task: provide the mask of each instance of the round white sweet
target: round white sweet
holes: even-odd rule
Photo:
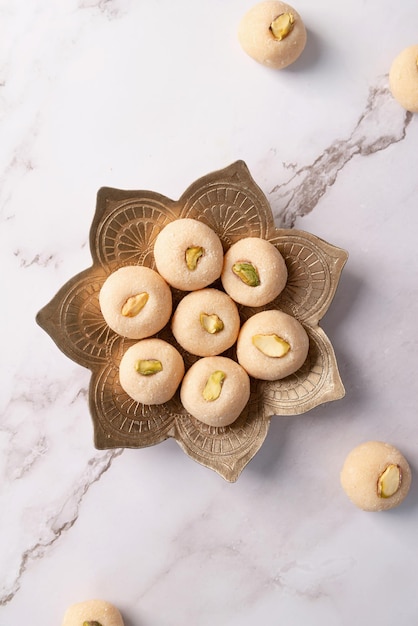
[[[184,375],[184,363],[181,355],[172,345],[160,339],[152,338],[142,340],[132,346],[126,351],[121,360],[119,370],[119,378],[121,386],[128,395],[141,404],[152,405],[162,404],[170,400],[174,395]],[[149,374],[143,374],[138,371],[138,362],[157,362],[161,363],[161,371]]]
[[[185,409],[198,420],[209,425],[219,427],[229,425],[237,419],[244,409],[250,397],[250,381],[248,375],[241,366],[231,359],[220,356],[214,356],[201,358],[193,364],[184,377],[180,391],[181,400]],[[219,397],[211,401],[205,400],[203,392],[210,376],[215,372],[223,372],[225,376]]]
[[[202,222],[189,218],[185,218],[172,221],[164,227],[156,238],[154,246],[154,257],[158,271],[171,286],[184,291],[192,291],[206,287],[218,279],[222,271],[223,257],[223,247],[218,235],[208,226]],[[194,269],[190,269],[187,263],[187,251],[196,248],[201,248],[202,255],[198,258]]]
[[[307,36],[305,27],[301,18],[297,11],[289,5],[275,0],[267,0],[252,7],[243,17],[238,27],[238,39],[244,51],[256,61],[268,67],[276,69],[282,69],[293,63],[300,55],[305,47]],[[272,23],[280,16],[284,16],[286,30],[282,31],[281,38],[277,38],[272,29]]]
[[[221,291],[213,288],[207,288],[189,293],[179,303],[172,318],[172,331],[178,343],[186,350],[192,354],[199,356],[212,356],[221,354],[235,343],[240,329],[240,318],[236,304],[228,295]],[[210,332],[214,326],[219,329],[214,332]]]
[[[394,508],[400,504],[408,494],[411,483],[411,471],[408,463],[400,451],[388,443],[377,441],[369,441],[359,445],[350,452],[346,458],[341,471],[340,478],[342,487],[352,502],[358,507],[366,511],[380,511]],[[379,480],[390,465],[399,469],[400,485],[396,492],[388,497],[383,497],[379,492]]]
[[[109,327],[121,336],[133,339],[140,339],[151,336],[159,331],[166,325],[170,318],[172,310],[172,296],[170,288],[162,277],[156,272],[150,268],[142,266],[126,266],[115,271],[107,278],[102,287],[99,296],[100,307],[104,318]],[[140,294],[147,294],[148,298],[144,306],[136,315],[130,316],[123,313],[124,307],[130,298],[134,298]]]
[[[279,250],[271,243],[265,239],[254,237],[249,237],[239,240],[231,246],[225,255],[221,278],[224,289],[234,301],[244,305],[257,307],[266,305],[279,295],[286,285],[288,274],[286,264]],[[256,269],[259,284],[252,286],[245,283],[234,270],[238,264],[247,263]]]
[[[406,48],[396,57],[391,66],[389,74],[389,84],[392,94],[397,101],[407,110],[414,113],[418,113],[418,45],[414,45]]]
[[[271,381],[281,379],[297,371],[303,364],[307,358],[309,347],[309,339],[305,330],[297,319],[279,310],[268,310],[255,314],[246,321],[241,328],[237,342],[237,359],[241,366],[254,378]],[[275,335],[286,342],[290,348],[284,356],[269,356],[262,352],[253,342],[256,335]]]
[[[63,619],[62,626],[81,626],[84,622],[98,623],[102,626],[125,626],[122,617],[118,609],[110,603],[103,600],[94,599],[75,604],[69,607],[66,612]]]

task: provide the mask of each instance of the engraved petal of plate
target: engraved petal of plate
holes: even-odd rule
[[[201,220],[217,232],[225,248],[241,238],[250,236],[267,238],[274,229],[274,224],[269,203],[264,195],[252,178],[246,166],[241,160],[230,166],[201,178],[189,187],[182,197],[184,204],[182,216]]]
[[[330,244],[311,234],[295,230],[277,230],[278,236],[269,240],[275,244],[285,259],[288,270],[288,280],[285,288],[274,302],[276,307],[294,316],[298,319],[316,326],[328,309],[336,291],[341,273],[348,256],[345,251]]]
[[[176,427],[174,436],[177,442],[187,455],[200,464],[215,471],[229,482],[235,482],[245,467],[258,451],[262,445],[267,435],[270,423],[270,415],[264,412],[260,400],[259,394],[253,392],[250,401],[245,410],[235,422],[225,427],[213,427],[202,423],[188,414],[176,418]]]
[[[104,267],[109,266],[113,268],[123,265],[133,265],[140,264],[150,267],[154,267],[153,248],[155,239],[162,228],[176,217],[170,208],[174,202],[156,193],[143,191],[135,192],[123,192],[115,189],[105,188],[98,192],[96,214],[91,231],[90,238],[93,259],[101,263]]]
[[[95,446],[99,449],[103,449],[119,447],[140,448],[155,445],[167,439],[175,417],[173,411],[174,401],[161,405],[150,406],[140,404],[128,396],[120,386],[117,368],[109,366],[104,368],[92,377],[89,393],[90,407],[94,426]]]
[[[302,414],[323,403],[342,398],[346,394],[339,374],[335,356],[331,343],[321,327],[314,329],[307,327],[310,343],[308,357],[304,365],[295,373],[281,380],[263,383],[264,387],[262,392],[264,405],[270,414],[287,416]]]
[[[50,302],[37,315],[37,323],[46,330],[61,350],[71,359],[79,364],[92,369],[106,363],[110,346],[117,336],[109,328],[103,319],[98,300],[98,294],[106,276],[99,270],[89,269],[69,280]]]

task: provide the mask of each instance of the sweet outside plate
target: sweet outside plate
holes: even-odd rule
[[[234,482],[262,445],[268,432],[271,416],[302,414],[323,403],[342,398],[344,393],[332,345],[319,324],[334,296],[348,253],[308,233],[293,229],[276,229],[268,201],[251,176],[244,161],[237,161],[230,166],[202,177],[192,184],[177,202],[151,191],[129,191],[103,187],[98,192],[96,210],[90,232],[92,266],[70,279],[37,315],[37,322],[71,360],[91,370],[89,402],[94,429],[94,443],[97,449],[122,448],[141,448],[157,444],[172,436],[190,458],[215,471],[228,481]],[[122,355],[134,341],[119,336],[107,326],[100,311],[98,294],[107,276],[121,266],[138,264],[154,268],[153,246],[156,236],[168,222],[185,217],[200,220],[217,232],[226,251],[233,242],[248,236],[265,238],[277,247],[285,259],[289,275],[285,290],[269,305],[255,309],[238,305],[242,322],[258,310],[277,308],[294,316],[302,323],[311,341],[307,361],[295,374],[274,382],[251,380],[251,396],[247,407],[234,423],[226,427],[210,427],[195,419],[182,408],[178,392],[172,400],[162,405],[150,406],[137,403],[122,390],[118,376],[118,367]],[[168,325],[157,335],[178,347],[188,368],[196,359],[177,345]],[[172,289],[174,306],[186,293]],[[225,354],[235,358],[233,348]]]

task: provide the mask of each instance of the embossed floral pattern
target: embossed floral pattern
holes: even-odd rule
[[[332,301],[347,256],[346,252],[331,245],[308,233],[276,228],[268,201],[251,177],[245,164],[239,161],[224,169],[207,175],[193,183],[177,202],[151,191],[125,191],[109,188],[99,189],[96,210],[90,233],[90,246],[93,265],[72,278],[38,314],[37,321],[69,358],[91,370],[90,409],[93,421],[95,446],[100,449],[125,447],[140,448],[156,444],[170,437],[174,438],[188,455],[199,463],[216,471],[228,481],[234,481],[264,442],[272,415],[294,415],[303,413],[322,403],[343,397],[344,393],[331,343],[318,324]],[[289,274],[287,285],[277,299],[264,308],[278,308],[296,317],[305,327],[310,339],[308,359],[300,370],[280,381],[268,382],[252,380],[250,401],[241,416],[228,427],[216,428],[205,425],[188,414],[181,405],[178,394],[167,404],[155,406],[141,405],[130,398],[121,388],[118,375],[119,362],[124,351],[135,342],[117,335],[106,325],[99,307],[98,294],[107,276],[121,266],[139,264],[154,268],[153,245],[160,230],[170,221],[185,217],[199,219],[219,234],[225,250],[234,242],[249,235],[264,238],[275,244],[285,259]],[[157,335],[173,343],[182,353],[187,367],[196,359],[177,345],[168,325]],[[256,311],[240,305],[240,315],[243,321]],[[174,305],[180,300],[184,293],[173,290]],[[234,347],[227,354],[234,359]]]

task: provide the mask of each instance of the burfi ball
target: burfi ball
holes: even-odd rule
[[[411,471],[407,461],[400,451],[390,444],[378,441],[370,441],[361,444],[352,450],[345,460],[340,477],[342,486],[347,495],[356,506],[366,511],[380,511],[394,508],[400,504],[408,494],[411,483]]]
[[[95,600],[81,602],[73,605],[68,608],[63,618],[62,626],[83,626],[83,624],[106,626],[125,626],[122,617],[118,609],[110,603],[103,600]]]
[[[405,49],[396,57],[391,66],[389,74],[389,83],[391,92],[394,97],[407,111],[418,113],[418,45],[413,45]]]
[[[250,397],[250,380],[247,374],[241,366],[230,358],[219,356],[201,358],[190,367],[183,380],[180,392],[181,401],[185,409],[197,419],[208,425],[219,427],[230,425],[238,418],[244,409]]]
[[[172,310],[172,296],[170,288],[163,278],[156,272],[150,268],[141,266],[126,266],[115,271],[105,281],[100,291],[99,298],[100,307],[104,318],[109,327],[121,336],[133,339],[140,339],[151,336],[159,331],[166,325],[170,318]]]
[[[239,334],[237,344],[237,359],[241,366],[254,378],[271,381],[281,379],[294,373],[301,367],[307,358],[309,347],[309,339],[305,330],[297,319],[279,310],[269,310],[255,314],[244,323]]]
[[[298,12],[289,5],[275,0],[271,0],[254,5],[243,17],[239,25],[238,38],[243,50],[256,61],[270,68],[281,69],[290,65],[300,56],[305,47],[307,36],[305,26]]]
[[[169,284],[178,289],[186,291],[192,291],[206,287],[218,279],[222,271],[223,257],[223,246],[218,236],[211,228],[200,221],[188,218],[174,220],[164,227],[157,237],[154,246],[154,256],[157,269]]]
[[[169,343],[157,338],[143,339],[126,350],[120,362],[119,373],[120,384],[126,393],[137,402],[147,405],[156,405],[165,403],[173,397],[184,375],[184,364],[183,359],[179,352]]]
[[[240,329],[240,318],[236,304],[228,295],[221,291],[213,288],[207,288],[189,293],[179,302],[172,319],[172,331],[178,343],[186,350],[192,354],[199,356],[212,356],[221,354],[235,343]]]
[[[288,274],[285,262],[281,254],[275,246],[265,239],[254,237],[247,237],[239,240],[231,246],[225,255],[221,278],[224,289],[234,301],[247,306],[258,307],[266,305],[279,295],[286,285]]]

